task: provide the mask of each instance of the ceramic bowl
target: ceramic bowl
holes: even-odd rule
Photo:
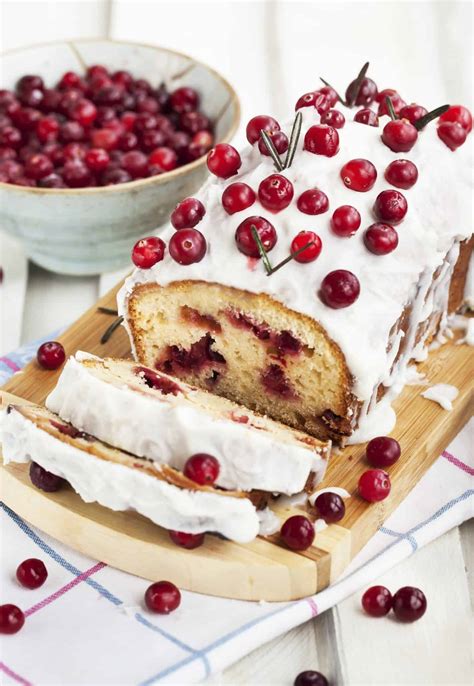
[[[207,176],[206,158],[202,157],[194,162],[161,175],[112,186],[81,189],[52,189],[32,188],[0,183],[0,228],[20,239],[29,258],[46,269],[64,274],[83,275],[118,269],[129,263],[131,247],[139,238],[149,234],[166,220],[177,202],[196,191]],[[193,86],[200,94],[202,110],[214,121],[216,142],[229,141],[239,124],[240,108],[236,93],[227,81],[213,69],[181,53],[150,45],[104,40],[78,40],[69,42],[45,44],[8,52],[3,57],[2,88],[13,88],[18,78],[27,73],[38,73],[49,87],[65,72],[71,70],[83,73],[88,65],[100,63],[113,70],[127,69],[136,77],[147,78],[155,87],[164,82],[171,91],[181,85]]]

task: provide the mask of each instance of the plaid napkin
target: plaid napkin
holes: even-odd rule
[[[72,683],[82,685],[179,684],[194,683],[222,670],[264,643],[323,612],[359,589],[367,587],[374,579],[423,546],[473,515],[473,487],[474,463],[472,452],[474,423],[472,419],[398,508],[351,563],[341,578],[330,587],[312,597],[289,603],[258,603],[215,598],[184,591],[180,608],[168,617],[147,612],[141,600],[149,582],[116,570],[84,556],[46,536],[1,503],[2,560],[0,603],[14,603],[23,609],[27,617],[24,628],[16,635],[4,637],[0,667],[2,684],[43,685]],[[43,559],[50,575],[43,587],[34,591],[21,588],[14,579],[17,564],[30,556]],[[36,353],[38,342],[0,359],[0,383],[19,370]]]

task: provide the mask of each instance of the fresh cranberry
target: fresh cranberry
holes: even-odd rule
[[[288,148],[289,143],[288,138],[284,132],[278,130],[276,131],[267,132],[278,154],[282,154],[286,152]],[[270,154],[262,136],[261,136],[258,142],[258,146],[260,153],[266,156],[270,156]]]
[[[411,124],[415,124],[416,121],[426,115],[428,112],[425,108],[419,105],[413,103],[409,105],[406,105],[400,110],[399,115],[400,119],[404,119],[408,120]]]
[[[128,88],[133,82],[133,78],[129,71],[123,70],[119,70],[112,73],[112,78],[113,82],[123,86],[124,88]]]
[[[323,125],[312,125],[305,134],[304,143],[304,149],[314,154],[323,155],[329,157],[335,156],[339,149],[339,136],[336,129],[331,126]]]
[[[201,158],[209,152],[208,145],[204,146],[198,143],[191,141],[184,154],[183,159],[185,163],[189,163]]]
[[[188,147],[191,142],[191,137],[185,132],[181,131],[177,131],[172,134],[169,138],[169,144],[175,151],[180,159],[182,159]]]
[[[439,125],[437,130],[438,136],[452,152],[454,151],[459,147],[463,145],[467,137],[467,130],[462,127],[458,122],[444,122]]]
[[[149,586],[145,594],[145,603],[149,610],[161,614],[169,614],[178,608],[181,602],[181,595],[179,589],[172,583],[168,581],[159,581]]]
[[[23,176],[24,169],[23,166],[14,160],[5,160],[0,166],[2,172],[6,177],[8,182],[15,182],[16,178]]]
[[[388,122],[383,129],[382,140],[393,152],[407,152],[411,150],[418,137],[417,129],[411,124],[404,120],[394,120]]]
[[[134,179],[146,177],[148,166],[148,160],[145,154],[139,151],[131,151],[124,154],[121,167]]]
[[[73,119],[81,124],[85,129],[92,125],[97,116],[97,108],[90,100],[82,99],[77,102],[71,109],[70,115]]]
[[[285,177],[279,174],[273,174],[261,181],[258,190],[258,197],[261,204],[267,209],[273,212],[278,212],[286,208],[290,203],[293,198],[294,191],[292,183]]]
[[[25,615],[18,607],[12,604],[0,605],[0,634],[14,634],[21,630],[25,621]]]
[[[213,485],[219,476],[220,466],[218,460],[213,456],[203,453],[199,453],[189,457],[184,466],[183,472],[185,476],[200,485]]]
[[[49,116],[47,117],[42,117],[38,122],[36,128],[36,132],[39,140],[43,143],[56,140],[59,130],[59,124],[56,118]]]
[[[357,209],[349,205],[344,205],[336,209],[332,215],[331,224],[331,228],[336,235],[343,237],[350,237],[359,229],[361,222],[361,216]]]
[[[168,147],[158,147],[149,155],[149,164],[156,166],[163,172],[171,171],[176,168],[178,160],[177,155],[174,150]]]
[[[181,87],[170,93],[170,104],[173,110],[179,114],[197,110],[199,103],[199,97],[197,92],[193,88],[187,87]]]
[[[331,126],[336,129],[340,129],[344,127],[345,123],[345,118],[343,114],[339,111],[335,109],[332,109],[325,113],[321,115],[321,123],[327,125]]]
[[[322,673],[312,670],[309,670],[299,673],[294,682],[294,686],[329,686],[328,682],[326,678]]]
[[[76,142],[72,142],[63,147],[64,160],[84,160],[87,152],[87,148],[84,144]]]
[[[3,112],[7,111],[9,107],[18,103],[14,93],[12,91],[5,89],[0,89],[0,110]]]
[[[58,88],[62,90],[66,90],[66,89],[82,87],[82,79],[79,75],[71,71],[69,71],[64,73],[57,85]]]
[[[40,107],[44,96],[42,90],[38,89],[29,89],[31,90],[26,90],[20,93],[19,98],[22,104],[28,107],[36,108]]]
[[[146,152],[152,152],[160,148],[164,147],[168,137],[162,131],[155,129],[143,131],[140,137],[141,148]],[[121,141],[126,136],[128,136],[128,143],[132,142],[130,136],[134,136],[136,138],[135,134],[131,132],[121,135]],[[137,147],[136,145],[132,147]]]
[[[125,170],[118,168],[109,168],[104,171],[101,177],[100,181],[102,186],[114,185],[124,183],[131,181],[131,177]]]
[[[303,263],[308,263],[314,261],[320,255],[322,248],[322,242],[319,236],[315,233],[311,231],[301,231],[293,240],[291,244],[291,253],[294,253],[301,249],[301,252],[293,258],[298,262]],[[308,243],[313,243],[313,245],[309,245],[306,249],[302,250]]]
[[[121,116],[120,120],[123,125],[127,131],[133,131],[136,119],[137,116],[135,112],[129,111],[125,111]]]
[[[158,237],[152,236],[146,238],[140,239],[134,246],[132,250],[132,261],[138,268],[147,269],[151,268],[157,263],[163,260],[165,252],[165,243]]]
[[[159,105],[155,98],[149,96],[145,96],[142,98],[137,98],[136,104],[136,108],[138,112],[148,112],[152,114],[157,114],[160,110]]]
[[[180,117],[180,128],[186,131],[191,134],[195,134],[202,130],[208,130],[211,126],[209,118],[200,112],[196,112],[192,111],[183,113]]]
[[[357,106],[364,107],[368,107],[376,99],[378,92],[377,86],[373,80],[365,76],[361,83],[357,93],[354,92],[356,87],[357,81],[356,79],[350,83],[346,90],[345,96],[348,103],[350,102]]]
[[[168,532],[171,540],[177,545],[183,548],[188,549],[194,549],[201,546],[204,542],[205,535],[202,533],[197,534],[193,534],[181,532],[171,530]]]
[[[418,170],[415,164],[409,160],[397,159],[390,163],[385,171],[385,178],[387,182],[396,187],[406,190],[410,189],[416,182],[418,178]]]
[[[9,161],[16,160],[17,156],[17,151],[12,148],[7,147],[3,147],[1,148],[0,149],[0,163],[2,163],[6,161]]]
[[[472,129],[472,115],[468,109],[460,105],[453,105],[445,112],[439,117],[439,123],[451,122],[460,124],[466,131],[468,134]]]
[[[121,135],[118,142],[118,146],[120,150],[124,152],[128,152],[137,148],[138,146],[138,139],[136,135],[131,131],[127,131]],[[148,146],[143,145],[143,140],[142,142],[142,147],[147,151]]]
[[[16,89],[19,93],[25,90],[35,89],[44,90],[44,83],[42,77],[38,75],[25,75],[20,78],[16,84]]]
[[[387,106],[386,99],[388,97],[392,104],[395,114],[399,114],[402,109],[406,104],[403,100],[399,94],[391,89],[387,89],[378,94],[377,99],[379,103],[378,112],[378,116],[385,116],[390,114]],[[379,97],[383,95],[384,93],[383,97]]]
[[[329,203],[327,195],[323,192],[316,188],[312,189],[309,189],[303,192],[299,197],[297,201],[297,206],[300,211],[308,215],[317,215],[326,212],[329,208]]]
[[[369,442],[366,448],[366,456],[367,460],[372,467],[379,468],[385,468],[391,466],[397,462],[401,454],[400,444],[393,438],[385,436],[381,436],[373,439]]]
[[[280,130],[280,125],[273,117],[265,115],[258,115],[249,120],[246,129],[246,133],[247,139],[251,145],[260,140],[262,130],[270,134]]]
[[[399,589],[393,596],[393,611],[398,620],[402,622],[413,622],[418,620],[425,614],[427,607],[427,601],[423,592],[415,587],[407,586]]]
[[[201,201],[195,198],[189,197],[180,202],[175,208],[171,215],[171,222],[174,228],[178,230],[189,228],[194,228],[202,219],[206,213],[205,208]]]
[[[319,89],[319,93],[320,93],[325,96],[328,100],[331,108],[335,106],[339,99],[337,92],[331,87],[329,86],[324,86]]]
[[[236,174],[241,165],[241,159],[237,150],[229,144],[219,143],[209,153],[207,159],[207,165],[209,170],[218,177],[226,179]]]
[[[300,96],[296,103],[295,107],[295,111],[302,108],[307,107],[314,106],[317,98],[320,94],[319,91],[313,91],[304,94]]]
[[[206,130],[199,130],[193,135],[192,142],[194,146],[203,148],[206,152],[212,148],[214,140],[214,138],[210,132]]]
[[[275,245],[277,241],[277,234],[275,229],[272,224],[262,217],[256,216],[251,216],[244,220],[238,227],[235,234],[235,238],[239,251],[250,257],[256,258],[260,257],[257,243],[253,235],[252,229],[256,230],[266,252],[269,252]]]
[[[363,159],[353,159],[346,163],[342,168],[340,174],[344,184],[346,187],[358,192],[367,192],[373,187],[377,178],[377,171],[375,167],[370,161]]]
[[[18,580],[21,585],[32,590],[38,588],[44,584],[48,576],[48,573],[45,564],[40,559],[31,558],[23,561],[18,567],[16,571],[16,575]]]
[[[380,223],[374,223],[368,228],[364,234],[364,243],[367,249],[374,254],[379,255],[385,255],[390,253],[395,250],[398,244],[398,233],[391,225]]]
[[[301,551],[305,550],[311,546],[315,537],[315,531],[312,522],[306,517],[302,515],[296,515],[287,519],[284,523],[281,529],[281,537],[288,548],[297,551]]]
[[[328,523],[334,523],[339,521],[345,516],[345,505],[343,499],[338,494],[331,492],[326,492],[319,495],[316,499],[314,505],[320,516],[322,518]]]
[[[109,151],[117,147],[119,138],[119,134],[115,131],[111,129],[104,128],[102,129],[96,129],[91,132],[91,142],[92,146],[98,148],[102,148]]]
[[[59,90],[53,89],[45,89],[43,93],[43,98],[40,104],[40,107],[43,112],[52,112],[57,110],[61,101],[62,95]]]
[[[405,197],[399,191],[391,190],[385,190],[380,193],[375,200],[374,209],[375,215],[381,220],[389,222],[393,224],[397,224],[401,222],[407,213],[408,205]]]
[[[98,172],[103,170],[107,168],[109,164],[110,160],[109,154],[105,150],[98,148],[92,148],[88,150],[85,156],[85,162],[89,169],[94,172]]]
[[[85,139],[84,138],[85,133],[83,128],[78,122],[72,121],[67,121],[60,126],[59,136],[60,140],[64,143],[81,141]],[[95,147],[101,147],[100,145]]]
[[[256,197],[255,193],[251,187],[244,183],[237,182],[229,185],[224,191],[222,195],[222,204],[226,212],[230,215],[248,208],[255,202]]]
[[[41,367],[50,370],[58,369],[65,361],[65,350],[61,343],[53,341],[43,343],[38,349],[37,354],[37,360]]]
[[[342,269],[338,269],[327,274],[322,281],[320,291],[320,297],[326,305],[334,309],[338,309],[347,307],[353,304],[359,296],[360,290],[360,284],[358,279],[352,272]]]
[[[62,488],[65,483],[64,479],[46,470],[38,464],[34,462],[31,462],[29,472],[30,479],[34,486],[46,492],[55,492]]]
[[[369,109],[360,109],[354,116],[354,121],[360,123],[374,127],[378,127],[379,121],[377,114],[373,110]]]
[[[25,172],[28,177],[33,179],[38,180],[50,174],[53,170],[53,165],[49,157],[43,154],[34,154],[26,161],[25,168]]]
[[[33,108],[27,107],[23,107],[11,113],[11,118],[13,122],[20,130],[25,131],[31,131],[35,129],[39,120],[41,119],[41,114],[39,110]]]
[[[330,110],[331,106],[331,99],[319,91],[317,91],[315,100],[314,105],[317,112],[322,116]]]
[[[72,108],[81,100],[82,100],[84,95],[82,91],[78,89],[72,89],[64,92],[62,95],[57,108],[60,113],[66,117],[70,117]]]
[[[38,186],[42,188],[55,188],[53,189],[67,188],[67,187],[61,175],[57,173],[52,173],[47,176],[43,178],[38,181]]]
[[[107,76],[108,78],[109,73],[106,67],[102,65],[98,64],[96,65],[92,65],[87,68],[86,75],[88,79],[92,79],[97,76],[101,75],[102,76]]]
[[[22,142],[22,137],[20,131],[16,128],[12,126],[4,126],[0,131],[0,145],[10,147],[16,149],[20,147]]]
[[[178,231],[172,236],[169,242],[169,251],[172,258],[181,265],[188,265],[199,262],[204,258],[207,250],[207,245],[206,240],[202,233],[196,229],[192,228],[186,228]]]
[[[358,483],[358,488],[360,496],[365,500],[369,502],[378,502],[383,500],[390,494],[391,486],[389,476],[386,472],[380,469],[371,469],[364,472],[361,476]]]
[[[366,590],[362,597],[361,602],[364,611],[369,615],[375,617],[381,617],[387,615],[392,607],[392,601],[393,603],[392,595],[386,587],[380,585],[376,585]]]
[[[88,168],[80,159],[67,160],[62,170],[62,174],[65,182],[70,188],[79,188],[89,186],[92,177]]]

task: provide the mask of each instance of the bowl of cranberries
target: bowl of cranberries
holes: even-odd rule
[[[238,126],[240,109],[236,94],[228,82],[213,69],[183,54],[154,46],[102,40],[82,40],[71,43],[55,43],[16,50],[4,55],[0,93],[0,216],[2,228],[22,240],[29,258],[46,269],[67,274],[93,274],[122,267],[129,262],[130,249],[139,238],[152,232],[165,221],[178,201],[196,191],[207,176],[206,156],[216,143],[229,141]]]

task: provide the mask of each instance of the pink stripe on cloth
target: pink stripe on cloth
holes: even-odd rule
[[[23,686],[32,686],[31,682],[28,681],[10,669],[7,665],[0,661],[0,671],[2,671],[8,676],[15,681]]]
[[[100,562],[89,569],[77,576],[70,582],[56,591],[56,592],[49,596],[27,610],[25,612],[25,617],[28,617],[51,603],[88,578],[99,571],[107,565],[104,563]]]
[[[312,598],[307,598],[306,601],[310,607],[311,609],[311,615],[313,618],[317,616],[318,614],[318,608],[315,602]]]
[[[14,372],[20,371],[21,368],[15,363],[7,357],[0,357],[0,363],[2,362],[7,366]]]
[[[463,471],[472,476],[474,476],[474,469],[462,461],[457,458],[447,451],[444,451],[441,455],[451,463]]]

